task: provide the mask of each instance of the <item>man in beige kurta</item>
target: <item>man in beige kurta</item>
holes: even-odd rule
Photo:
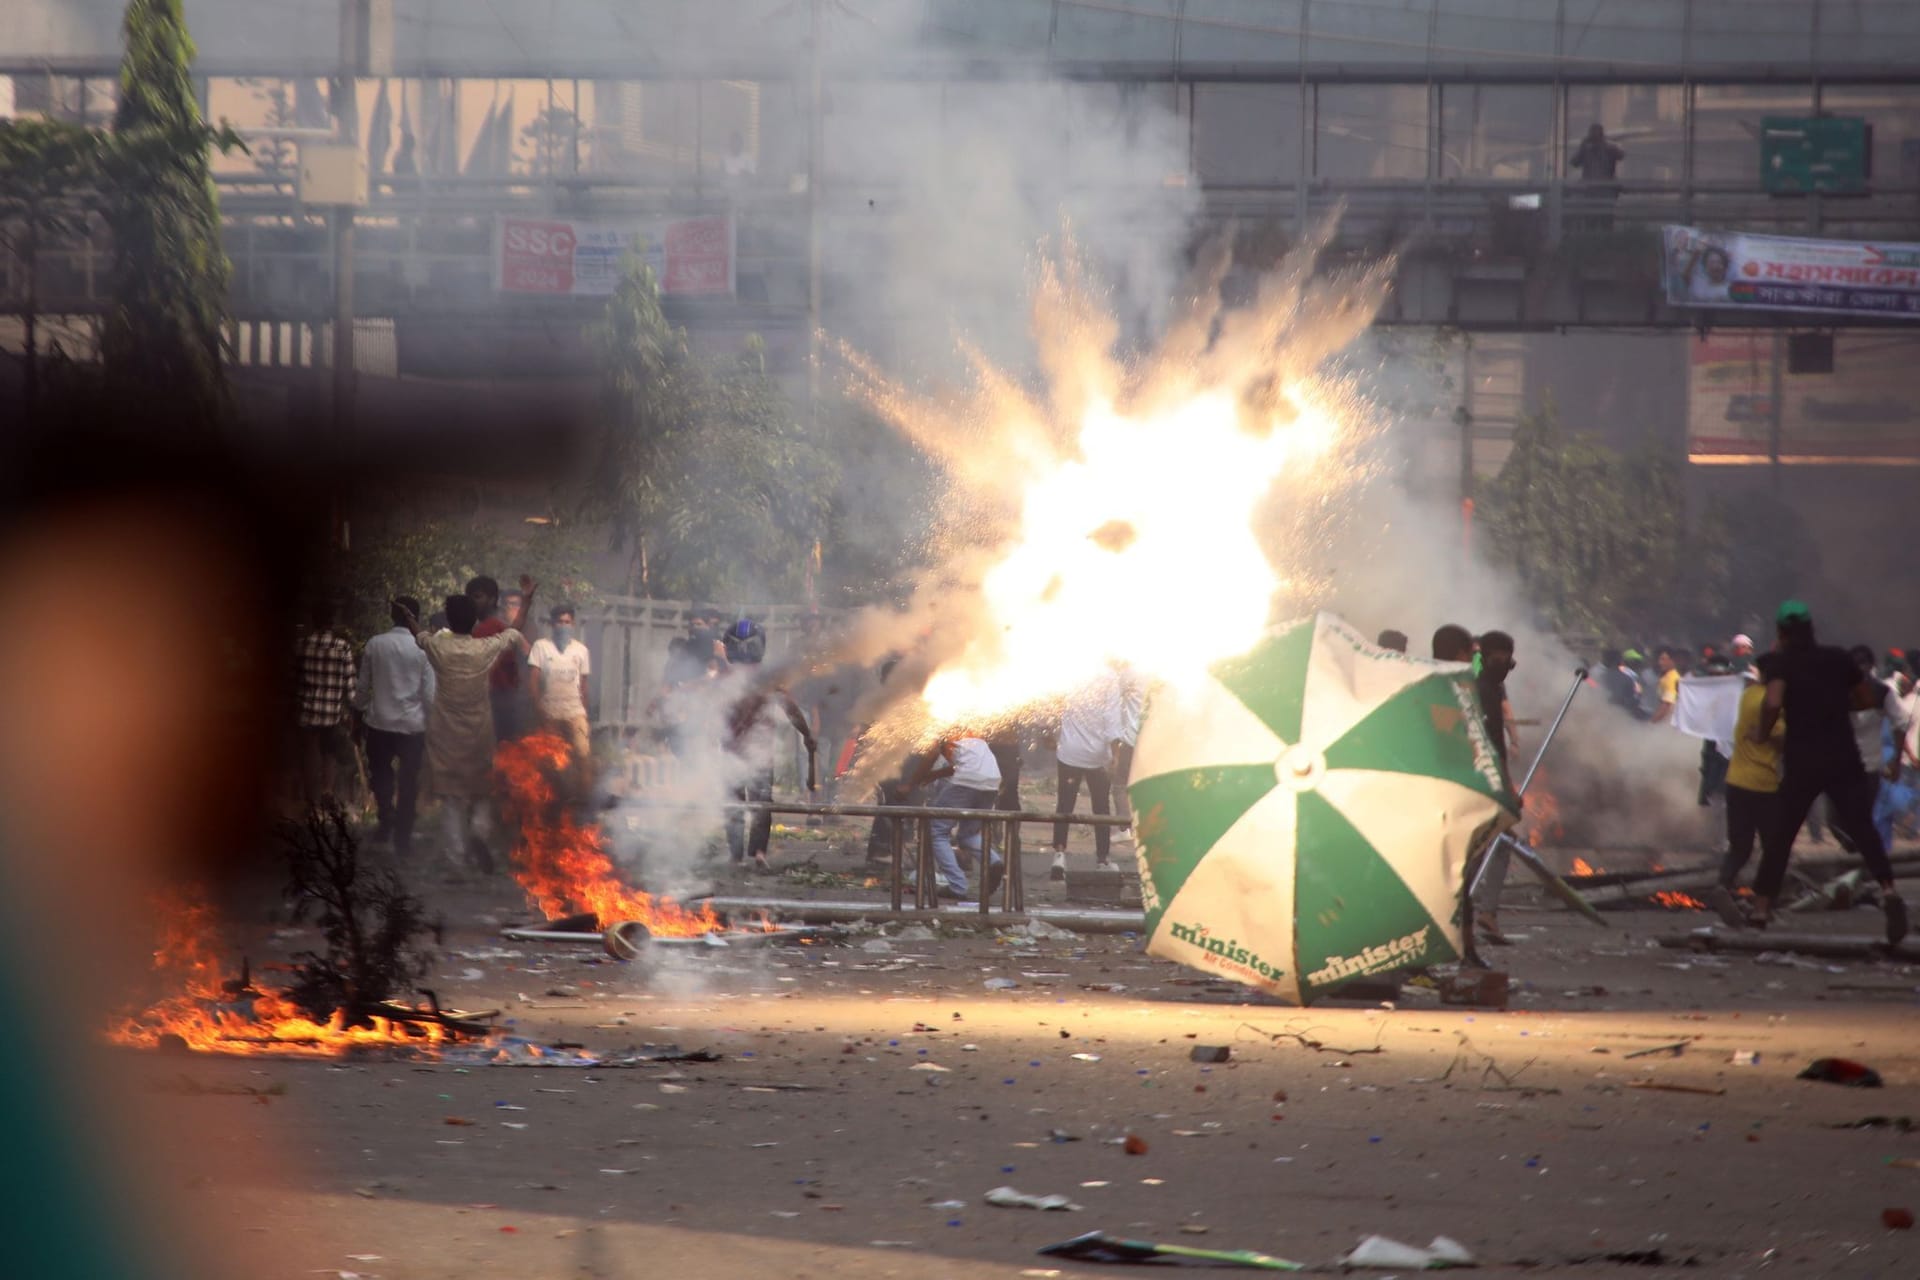
[[[434,671],[437,692],[428,718],[426,747],[431,789],[442,801],[447,856],[458,864],[464,857],[485,872],[492,870],[492,853],[486,841],[491,829],[488,805],[492,790],[492,770],[495,736],[489,685],[489,672],[502,653],[527,647],[522,632],[512,628],[480,639],[471,634],[478,619],[477,605],[465,595],[447,597],[445,604],[449,630],[429,634],[413,619],[414,636]]]

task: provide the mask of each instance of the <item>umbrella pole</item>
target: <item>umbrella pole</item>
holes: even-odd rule
[[[1471,929],[1471,909],[1473,900],[1480,891],[1495,854],[1503,844],[1559,898],[1598,925],[1607,928],[1607,921],[1579,894],[1544,863],[1536,852],[1507,832],[1502,832],[1490,842],[1479,858],[1466,893],[1467,925]],[[1523,797],[1536,774],[1575,697],[1588,678],[1588,671],[1585,667],[1576,669],[1573,682],[1516,791]]]

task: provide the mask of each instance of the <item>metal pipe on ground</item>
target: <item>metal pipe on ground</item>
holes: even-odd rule
[[[943,922],[954,924],[1011,927],[1037,920],[1053,926],[1088,933],[1116,933],[1139,932],[1144,929],[1144,913],[1096,909],[1030,908],[1020,913],[993,911],[983,914],[975,907],[892,910],[881,904],[847,900],[797,900],[772,898],[716,896],[705,900],[717,911],[730,915],[757,911],[809,924],[850,923],[862,920],[874,923]]]
[[[1592,907],[1641,903],[1655,892],[1712,888],[1718,881],[1719,865],[1715,862],[1707,865],[1649,873],[1578,891],[1579,895]],[[1790,871],[1797,873],[1844,872],[1861,866],[1860,858],[1850,855],[1831,855],[1817,858],[1800,859],[1790,864]],[[1896,870],[1920,868],[1920,853],[1904,853],[1890,859]]]
[[[1819,958],[1852,960],[1890,958],[1911,962],[1920,961],[1920,940],[1909,940],[1891,948],[1881,939],[1863,936],[1756,931],[1726,932],[1708,930],[1694,933],[1664,935],[1657,939],[1661,946],[1668,949],[1755,954],[1767,952],[1787,952]]]

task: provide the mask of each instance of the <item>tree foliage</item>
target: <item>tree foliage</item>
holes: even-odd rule
[[[181,424],[210,424],[224,418],[229,402],[220,352],[230,267],[222,245],[220,217],[208,156],[212,146],[238,143],[230,131],[208,129],[202,117],[190,72],[194,49],[178,0],[129,0],[123,23],[125,50],[119,76],[119,100],[108,157],[109,181],[106,215],[113,234],[110,300],[101,335],[102,369],[117,399]]]
[[[540,583],[538,606],[547,607],[565,601],[590,610],[600,601],[587,568],[587,551],[582,534],[556,525],[521,525],[515,529],[473,520],[411,517],[401,513],[372,528],[357,527],[350,551],[338,552],[326,579],[334,584],[345,605],[344,620],[356,636],[367,637],[389,627],[388,601],[399,594],[418,598],[427,616],[440,609],[445,596],[463,591],[467,580],[485,574],[509,584],[526,572]],[[404,512],[404,503],[397,499],[388,509]]]
[[[1584,435],[1562,429],[1551,405],[1520,419],[1507,463],[1478,498],[1476,514],[1494,558],[1512,569],[1543,623],[1562,632],[1613,638],[1669,635],[1673,628],[1718,623],[1726,601],[1728,562],[1724,522],[1715,510],[1688,524],[1679,463],[1648,450],[1626,456]]]
[[[667,321],[651,270],[631,263],[600,320],[587,331],[602,372],[600,455],[585,496],[585,510],[610,526],[613,548],[632,553],[631,588],[638,593],[679,598],[798,594],[816,546],[827,531],[838,469],[767,371],[764,350],[756,337],[734,359],[706,361],[690,353],[684,332]]]
[[[100,192],[101,139],[94,131],[74,123],[45,119],[0,120],[0,245],[21,263],[25,280],[23,307],[25,376],[24,389],[28,414],[34,413],[38,399],[39,362],[38,358],[39,256],[43,245],[84,236]]]

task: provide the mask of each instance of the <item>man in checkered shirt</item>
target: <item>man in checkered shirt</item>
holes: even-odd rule
[[[355,686],[355,657],[351,645],[336,629],[332,606],[316,606],[310,633],[298,644],[296,716],[305,800],[311,805],[334,795],[334,770],[337,763],[351,759],[352,746],[349,734],[349,705]]]

